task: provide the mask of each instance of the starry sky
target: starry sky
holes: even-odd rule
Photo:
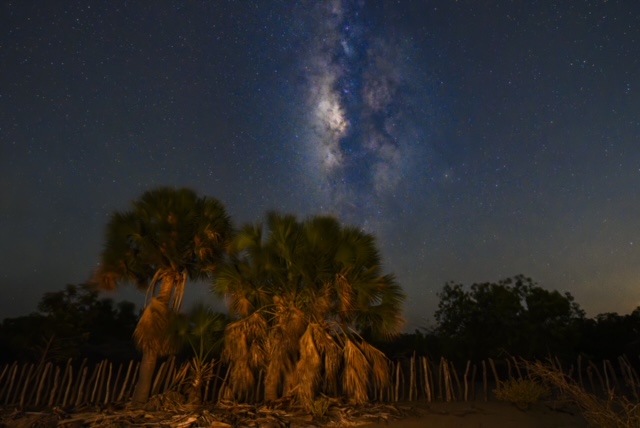
[[[640,304],[640,3],[632,0],[536,1],[419,0],[238,1],[222,0],[195,2],[146,2],[90,1],[44,2],[6,1],[0,7],[0,282],[0,319],[33,312],[42,293],[86,281],[97,266],[105,226],[112,211],[126,209],[142,192],[160,185],[187,186],[223,202],[237,225],[261,220],[268,209],[306,216],[328,213],[377,236],[387,272],[394,272],[408,296],[405,311],[408,329],[432,325],[439,292],[447,280],[465,283],[492,281],[522,273],[547,288],[571,292],[590,317],[602,312],[628,313]],[[206,286],[193,283],[186,302],[207,296]],[[116,296],[142,304],[144,296],[127,287]]]

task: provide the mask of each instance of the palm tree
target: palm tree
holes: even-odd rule
[[[310,405],[319,390],[332,395],[338,394],[340,374],[342,379],[342,389],[354,402],[367,402],[371,385],[382,387],[389,380],[388,363],[384,354],[363,340],[360,333],[366,331],[374,336],[387,338],[396,334],[402,326],[401,311],[404,294],[391,275],[382,275],[381,261],[373,236],[355,228],[341,226],[335,218],[320,216],[299,223],[294,217],[270,213],[267,220],[268,234],[264,237],[262,225],[246,226],[236,237],[231,246],[232,260],[220,267],[213,289],[227,300],[231,314],[236,320],[227,327],[225,352],[231,364],[231,384],[237,397],[249,400],[255,388],[256,374],[262,368],[265,372],[264,400],[273,400],[294,391],[301,404]]]
[[[215,357],[220,355],[224,345],[224,334],[225,328],[229,321],[225,314],[215,312],[203,303],[198,303],[186,314],[181,314],[174,319],[171,326],[171,333],[180,344],[189,345],[192,356],[188,363],[188,371],[184,373],[185,376],[182,383],[187,386],[188,403],[198,405],[202,404],[203,391],[206,383],[213,377],[213,369],[216,363]]]
[[[232,236],[231,222],[223,205],[216,199],[198,196],[194,191],[185,188],[177,189],[162,187],[145,193],[133,203],[130,211],[113,213],[106,229],[105,242],[100,265],[95,274],[95,281],[101,289],[112,290],[122,283],[130,282],[146,292],[145,308],[134,333],[136,344],[142,354],[139,378],[132,398],[133,402],[143,403],[148,400],[152,378],[158,358],[174,351],[177,345],[167,333],[173,314],[179,313],[187,280],[195,280],[207,278],[217,267]]]

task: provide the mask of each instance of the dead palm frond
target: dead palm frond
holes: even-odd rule
[[[318,384],[321,377],[322,360],[316,343],[314,339],[315,331],[320,328],[318,324],[313,323],[309,325],[300,340],[300,357],[296,367],[296,371],[298,380],[297,391],[296,390],[298,399],[303,406],[309,407],[314,399]]]
[[[152,352],[161,355],[166,355],[176,350],[177,344],[173,343],[168,333],[171,322],[172,314],[171,310],[159,298],[153,297],[150,302],[143,312],[134,332],[134,337],[137,347],[144,352]]]
[[[389,368],[389,361],[385,354],[367,342],[363,341],[359,345],[363,353],[371,364],[371,377],[377,390],[387,387],[390,383],[391,380]]]
[[[269,401],[277,399],[282,388],[284,380],[286,375],[293,370],[295,356],[297,352],[297,347],[292,347],[292,340],[284,329],[278,326],[271,329],[267,343],[267,365],[265,379],[265,399]]]
[[[255,388],[255,380],[256,382],[254,371],[251,367],[246,359],[233,361],[233,364],[230,369],[231,371],[230,378],[231,384],[231,388],[236,398],[243,399],[248,398]]]
[[[347,340],[343,349],[344,371],[343,387],[345,392],[355,404],[362,404],[368,401],[369,375],[371,371],[371,366],[365,355],[353,341]]]
[[[274,319],[274,328],[279,328],[285,332],[282,343],[289,349],[293,349],[297,348],[299,339],[305,331],[308,323],[308,319],[304,312],[297,307],[292,299],[288,298],[283,298],[279,296],[274,296],[273,300],[275,305],[276,311]]]
[[[334,341],[334,344],[325,348],[326,350],[324,357],[325,375],[325,387],[326,393],[336,396],[338,393],[338,383],[340,371],[342,366],[341,349]]]
[[[249,352],[249,356],[248,360],[251,367],[257,370],[261,368],[266,366],[267,362],[267,353],[264,347],[264,342],[262,338],[258,339],[254,338],[251,342],[248,352]]]
[[[324,323],[319,327],[314,330],[314,340],[323,359],[324,373],[324,383],[325,393],[329,393],[333,395],[337,395],[338,389],[338,378],[341,366],[341,350],[340,346],[336,341],[336,336],[330,333],[334,332],[328,324]]]

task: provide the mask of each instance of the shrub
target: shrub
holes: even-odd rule
[[[529,372],[540,378],[547,384],[551,385],[556,389],[566,398],[572,401],[579,406],[584,417],[591,425],[603,428],[635,428],[640,427],[640,404],[636,398],[632,400],[622,395],[615,395],[612,390],[605,398],[601,398],[592,393],[587,392],[559,368],[552,363],[546,364],[538,361],[526,364]]]
[[[548,395],[549,391],[545,386],[532,379],[510,379],[507,381],[501,383],[500,387],[494,391],[498,400],[505,401],[512,403],[522,410],[527,410],[531,405],[536,403]]]
[[[325,417],[330,406],[330,400],[324,397],[317,399],[313,400],[308,406],[307,410],[313,415],[314,419],[320,420]]]

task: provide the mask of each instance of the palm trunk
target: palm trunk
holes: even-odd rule
[[[143,404],[148,401],[151,389],[153,378],[158,357],[157,353],[148,351],[143,352],[142,359],[140,366],[139,375],[133,395],[132,400],[133,404]]]
[[[146,403],[150,395],[154,373],[158,358],[172,352],[172,348],[167,338],[169,323],[169,317],[172,310],[176,310],[182,298],[181,294],[184,289],[184,284],[175,285],[187,277],[175,272],[169,272],[162,275],[160,287],[157,296],[152,297],[151,301],[143,313],[134,333],[138,347],[142,352],[142,358],[139,375],[132,399],[134,403]]]

